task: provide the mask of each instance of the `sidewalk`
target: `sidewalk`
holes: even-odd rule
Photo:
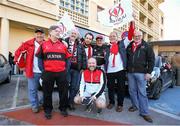
[[[32,113],[30,110],[30,106],[28,101],[27,90],[27,82],[25,78],[20,76],[13,76],[11,84],[3,85],[1,87],[1,101],[0,120],[0,125],[27,125],[48,124],[53,121],[57,126],[61,119],[64,124],[75,124],[74,118],[75,119],[83,120],[87,125],[92,123],[96,125],[100,123],[103,124],[118,124],[141,125],[180,125],[180,104],[179,100],[180,92],[180,87],[171,88],[163,92],[159,100],[149,100],[150,106],[150,113],[153,119],[154,123],[149,123],[145,121],[141,116],[140,118],[138,111],[132,113],[128,112],[128,108],[131,104],[129,98],[125,97],[123,112],[117,113],[114,107],[112,110],[104,109],[101,115],[97,115],[96,111],[94,110],[89,113],[89,112],[84,111],[84,106],[76,106],[75,112],[69,111],[70,116],[66,118],[62,118],[58,110],[58,93],[56,92],[53,93],[53,101],[54,111],[53,116],[51,122],[44,119],[43,111],[37,114]],[[79,121],[76,124],[85,124],[81,122],[83,121]],[[36,122],[32,122],[32,119],[35,117]],[[17,87],[18,91],[14,91]],[[74,119],[72,119],[72,115],[73,117]]]
[[[54,108],[53,116],[51,120],[45,120],[43,111],[37,114],[32,113],[30,109],[31,108],[20,109],[14,110],[9,112],[1,113],[0,120],[0,125],[13,125],[30,125],[28,124],[37,125],[55,125],[53,124],[60,125],[117,125],[121,124],[134,125],[180,125],[180,120],[155,112],[151,110],[150,111],[151,114],[154,122],[153,123],[149,123],[143,120],[143,118],[138,115],[138,112],[134,112],[132,113],[127,110],[130,104],[130,103],[129,99],[125,99],[125,104],[123,112],[119,113],[115,112],[115,107],[111,110],[105,109],[102,114],[99,115],[98,116],[94,109],[90,112],[88,112],[84,111],[84,107],[82,106],[76,106],[77,109],[73,112],[69,112],[70,116],[66,117],[62,117],[59,113],[57,107],[58,109],[57,103],[54,103]]]

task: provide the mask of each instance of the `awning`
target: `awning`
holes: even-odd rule
[[[104,42],[108,42],[109,41],[109,37],[107,35],[94,31],[84,28],[77,26],[76,25],[76,29],[77,27],[80,34],[80,37],[83,38],[84,38],[85,34],[89,32],[93,34],[94,38],[95,41],[96,36],[100,34],[103,35],[104,39]]]

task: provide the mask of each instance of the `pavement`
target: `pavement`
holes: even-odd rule
[[[90,112],[86,112],[84,106],[76,106],[76,111],[69,111],[70,116],[66,118],[61,117],[58,110],[58,93],[56,92],[53,93],[53,103],[54,109],[53,116],[51,121],[44,121],[43,110],[39,113],[34,115],[30,110],[30,106],[28,101],[27,92],[27,80],[22,76],[13,76],[11,84],[6,84],[0,85],[0,93],[1,98],[0,105],[0,125],[40,125],[38,124],[45,125],[49,124],[52,125],[76,125],[102,125],[106,124],[113,125],[166,125],[180,125],[180,104],[179,100],[180,92],[180,87],[176,87],[171,89],[170,88],[162,93],[159,100],[149,100],[150,108],[150,113],[153,119],[153,123],[149,123],[143,120],[139,115],[138,111],[134,112],[128,112],[128,107],[131,105],[129,97],[125,97],[123,112],[119,113],[115,111],[115,108],[111,109],[112,110],[104,109],[101,114],[97,114],[95,108]],[[35,122],[32,121],[33,119],[36,120]],[[32,120],[26,120],[31,118]],[[55,123],[49,123],[53,121]],[[63,122],[61,124],[58,122]],[[35,119],[33,117],[37,117]]]

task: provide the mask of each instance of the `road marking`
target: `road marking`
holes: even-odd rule
[[[11,108],[14,109],[12,108],[16,108],[16,104],[18,96],[18,91],[19,87],[20,77],[18,77],[16,85],[15,93],[13,99],[13,103]]]
[[[150,109],[161,114],[168,116],[175,119],[180,120],[180,116],[175,115],[161,110],[153,108],[154,107],[149,107],[149,109]]]
[[[0,110],[0,113],[12,111],[20,109],[28,108],[32,105],[28,104],[30,105],[25,105],[12,108],[8,108]]]

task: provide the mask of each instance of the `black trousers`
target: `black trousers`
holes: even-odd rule
[[[67,109],[68,103],[68,83],[66,77],[66,71],[60,72],[48,72],[46,71],[42,73],[42,84],[44,100],[44,105],[43,103],[44,110],[46,113],[50,113],[51,112],[53,108],[52,101],[52,96],[54,85],[55,80],[58,88],[59,96],[59,107],[60,111],[63,110]]]
[[[123,104],[125,93],[125,71],[123,70],[118,72],[112,73],[108,73],[107,76],[107,85],[108,91],[109,103],[111,104],[115,104],[115,99],[114,101],[115,97],[114,99],[115,94],[117,94],[117,105],[119,106],[123,106]]]

